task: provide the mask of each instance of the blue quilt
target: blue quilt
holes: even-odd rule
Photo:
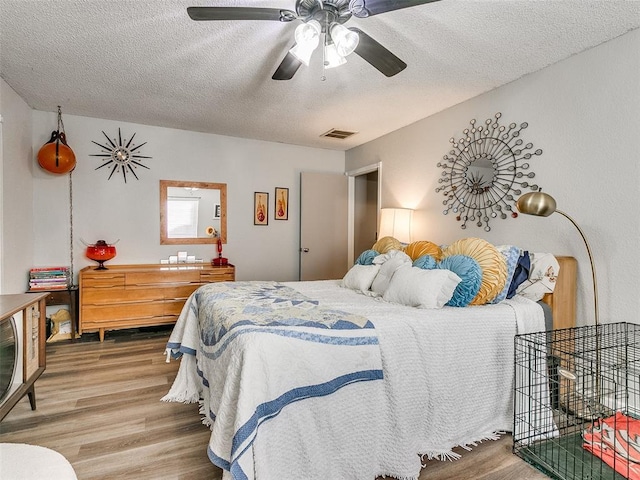
[[[273,418],[289,404],[312,397],[326,397],[329,402],[331,394],[355,382],[382,380],[383,376],[377,335],[373,324],[362,316],[324,307],[291,288],[275,282],[233,282],[209,284],[198,289],[186,303],[167,346],[175,356],[195,357],[199,395],[202,399],[205,422],[212,426],[212,435],[207,453],[212,462],[231,473],[232,478],[240,480],[253,478],[254,467],[252,449],[260,424]],[[179,391],[181,385],[193,382],[183,359],[178,376],[166,400],[184,400]]]

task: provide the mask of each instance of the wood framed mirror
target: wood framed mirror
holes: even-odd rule
[[[226,243],[227,203],[227,185],[223,183],[160,180],[160,241],[161,245],[184,244],[208,244],[217,242],[217,236],[221,237],[222,243]],[[211,233],[213,228],[216,233]]]

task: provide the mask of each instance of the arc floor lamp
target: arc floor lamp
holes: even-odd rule
[[[555,212],[565,217],[573,224],[580,234],[585,245],[589,258],[592,276],[593,286],[595,325],[599,325],[599,313],[597,288],[596,271],[590,246],[584,233],[578,224],[566,213],[556,208],[556,202],[554,198],[548,194],[539,191],[525,194],[518,199],[516,205],[519,211],[524,214],[547,217]]]

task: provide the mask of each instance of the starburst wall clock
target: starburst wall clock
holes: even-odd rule
[[[133,141],[136,134],[135,132],[128,140],[122,137],[121,130],[119,127],[117,138],[110,138],[103,130],[102,132],[107,141],[106,143],[92,142],[101,148],[101,153],[90,155],[102,158],[103,163],[94,170],[105,168],[110,172],[108,178],[111,179],[115,173],[120,172],[126,184],[128,173],[139,180],[135,170],[139,167],[147,169],[150,168],[142,163],[144,161],[153,157],[141,155],[140,150],[147,142],[136,145]]]
[[[530,169],[529,161],[532,157],[542,155],[542,149],[533,150],[533,143],[524,144],[520,136],[522,131],[528,127],[528,123],[500,125],[501,113],[497,113],[494,118],[478,124],[475,119],[470,121],[471,128],[463,130],[463,136],[457,140],[451,137],[452,150],[436,165],[443,169],[436,192],[443,192],[445,197],[443,214],[454,213],[457,221],[461,222],[461,228],[466,229],[468,224],[474,224],[487,232],[491,230],[490,221],[496,218],[506,219],[509,215],[515,219],[518,215],[513,206],[524,189],[539,190],[538,185],[529,182],[536,176]]]

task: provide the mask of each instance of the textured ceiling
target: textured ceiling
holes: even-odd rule
[[[326,81],[322,81],[321,53],[317,50],[309,67],[302,66],[291,81],[273,81],[271,76],[293,42],[293,33],[298,22],[244,21],[193,22],[185,13],[188,6],[244,6],[295,9],[295,0],[0,0],[0,75],[34,110],[53,111],[62,104],[62,113],[332,149],[347,150],[599,44],[640,26],[640,0],[447,0],[391,12],[364,19],[351,18],[346,26],[357,26],[409,64],[400,74],[388,79],[355,54],[349,57],[346,65],[326,71]],[[319,137],[331,127],[360,132],[344,141]]]

